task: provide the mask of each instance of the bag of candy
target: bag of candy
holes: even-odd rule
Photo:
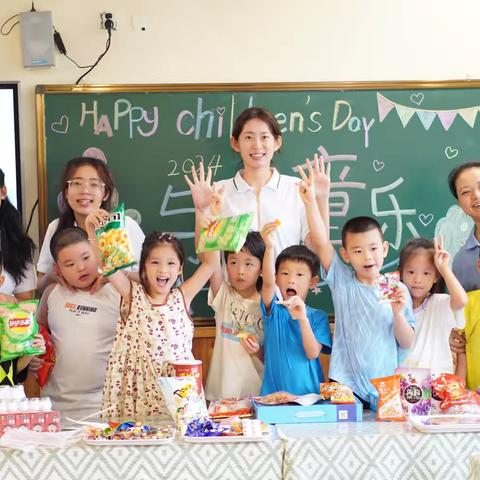
[[[219,218],[208,227],[201,230],[197,247],[196,253],[200,253],[217,250],[237,252],[241,249],[244,244],[252,223],[254,213],[252,212],[236,216]]]
[[[193,420],[208,417],[205,401],[200,398],[197,392],[196,383],[194,377],[160,377],[157,380],[162,392],[167,408],[179,431],[185,433],[188,424]]]
[[[415,415],[429,415],[431,412],[431,397],[432,389],[431,370],[423,368],[414,368],[403,367],[395,369],[395,374],[400,375],[401,398],[403,411],[406,416]]]
[[[394,293],[400,284],[399,273],[397,270],[396,272],[391,272],[381,275],[375,279],[375,285],[379,288],[380,292],[380,302],[391,302],[391,298]]]
[[[38,307],[39,300],[29,300],[14,304],[6,304],[0,305],[0,322],[2,325],[2,333],[0,345],[0,361],[10,360],[25,355],[39,355],[45,352],[32,345],[35,336],[38,332],[38,326],[35,315]]]
[[[369,380],[377,390],[379,394],[377,412],[376,417],[377,421],[404,421],[405,419],[401,402],[400,393],[400,375],[393,375],[391,376],[383,377]]]
[[[126,268],[136,263],[132,253],[132,249],[126,226],[124,204],[122,203],[119,207],[110,213],[108,221],[95,231],[103,267],[103,275],[108,276],[119,270]]]
[[[47,328],[43,325],[39,333],[44,337],[46,348],[45,353],[39,357],[45,361],[40,368],[37,373],[37,381],[40,387],[43,388],[47,381],[51,371],[55,364],[56,359],[55,352],[52,340]]]

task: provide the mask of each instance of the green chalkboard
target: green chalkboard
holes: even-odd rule
[[[457,164],[480,157],[480,122],[476,118],[480,103],[480,82],[456,82],[420,83],[263,84],[227,85],[38,86],[36,94],[40,205],[40,228],[43,235],[47,222],[58,216],[57,202],[59,173],[67,160],[92,148],[102,151],[113,172],[121,199],[135,216],[141,217],[141,226],[146,233],[155,228],[173,232],[184,239],[189,259],[187,271],[194,267],[193,238],[194,217],[191,196],[182,176],[201,160],[213,168],[215,180],[231,177],[241,167],[240,158],[229,147],[230,130],[235,117],[247,106],[264,106],[275,114],[283,130],[284,139],[281,151],[273,160],[281,173],[294,174],[292,168],[318,151],[332,164],[331,237],[338,243],[340,231],[346,219],[360,215],[374,215],[380,222],[391,245],[386,263],[387,269],[394,269],[402,245],[413,236],[433,237],[436,232],[444,232],[448,249],[454,254],[470,230],[470,222],[455,205],[446,183],[448,172]],[[311,304],[332,311],[327,287],[320,286],[321,292],[312,293]],[[211,316],[204,293],[193,304],[195,316]]]

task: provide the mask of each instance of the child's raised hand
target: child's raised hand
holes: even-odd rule
[[[296,296],[290,297],[286,300],[277,301],[277,304],[284,305],[287,309],[291,316],[295,320],[302,320],[307,319],[305,303],[299,296],[295,295]]]
[[[317,197],[326,198],[328,199],[330,191],[331,179],[330,175],[331,165],[330,161],[325,168],[323,156],[319,155],[315,152],[313,160],[313,174],[315,193]]]
[[[438,238],[434,238],[433,242],[434,246],[434,262],[435,266],[443,277],[444,272],[450,268],[449,262],[450,260],[450,256],[448,252],[444,248],[444,242],[443,237],[441,234]]]
[[[109,217],[109,213],[101,208],[90,213],[87,217],[85,221],[86,223],[86,227],[91,226],[95,229],[96,229],[102,226],[107,222]]]
[[[212,170],[208,166],[206,178],[205,175],[205,169],[202,161],[200,161],[198,172],[199,170],[198,176],[195,166],[192,166],[191,171],[192,180],[186,175],[183,176],[191,191],[194,207],[198,210],[203,210],[207,208],[211,205],[212,195],[215,193],[211,184]]]
[[[407,298],[405,290],[401,287],[397,287],[390,297],[392,309],[394,314],[399,314],[403,312],[407,303]]]
[[[225,186],[219,187],[215,184],[213,184],[212,191],[212,196],[210,202],[210,208],[213,215],[218,215],[222,212],[223,206],[223,197]]]
[[[264,225],[260,233],[263,240],[265,244],[266,248],[273,248],[273,233],[280,224],[279,220],[275,220],[274,222],[271,222]]]
[[[315,202],[315,195],[314,172],[311,163],[307,158],[306,163],[308,174],[308,178],[305,173],[302,166],[299,165],[297,168],[302,180],[298,182],[299,188],[299,192],[303,202],[306,204],[310,204]]]

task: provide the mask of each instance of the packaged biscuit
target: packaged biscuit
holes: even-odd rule
[[[223,250],[221,251],[238,252],[244,244],[252,223],[253,217],[253,212],[236,216],[221,218],[218,219],[207,228],[202,229],[199,238],[196,253],[202,253],[208,251]]]
[[[108,221],[102,226],[95,231],[97,237],[103,268],[103,275],[106,276],[110,275],[121,269],[127,268],[135,263],[132,251],[131,243],[128,234],[126,226],[124,204],[122,203],[119,207],[110,213]]]
[[[331,401],[332,404],[351,404],[355,403],[354,395],[351,389],[347,386],[337,382],[327,382],[323,383],[320,383],[320,393],[323,398]]]
[[[370,380],[377,390],[379,395],[378,400],[377,414],[376,417],[377,421],[404,421],[405,419],[400,396],[400,375],[393,375],[391,376],[378,378]]]
[[[40,355],[45,352],[32,345],[35,336],[38,332],[38,325],[36,319],[36,311],[38,307],[38,300],[21,301],[19,304],[4,304],[0,305],[0,320],[2,332],[0,346],[0,361],[10,360],[25,355]]]

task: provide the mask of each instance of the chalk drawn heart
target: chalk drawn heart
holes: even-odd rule
[[[411,102],[417,105],[418,107],[423,102],[424,98],[424,94],[420,92],[419,93],[411,94],[410,98]]]
[[[221,116],[223,116],[225,112],[225,107],[217,107],[216,109],[217,113]]]
[[[459,153],[459,150],[450,146],[447,146],[445,149],[445,154],[448,159],[452,159],[456,157]]]
[[[384,162],[378,161],[379,160],[374,160],[372,164],[375,171],[378,172],[383,169],[385,165]]]
[[[423,226],[426,227],[432,222],[434,218],[433,214],[420,214],[418,217]]]
[[[51,127],[52,131],[53,131],[60,134],[66,134],[68,130],[69,125],[69,121],[68,116],[64,115],[62,115],[60,119],[60,121],[51,123]]]

